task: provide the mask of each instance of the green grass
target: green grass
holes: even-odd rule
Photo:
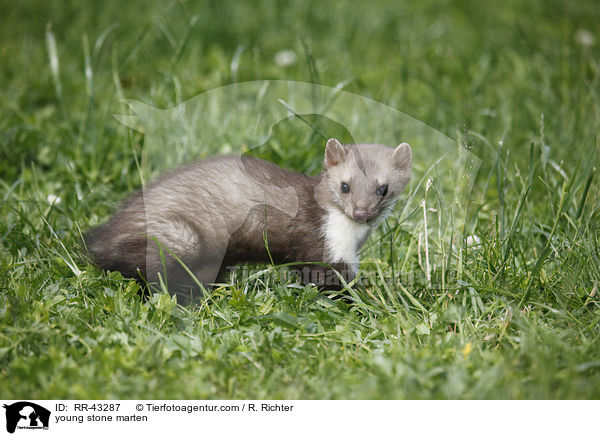
[[[12,398],[600,398],[600,200],[597,175],[600,116],[600,35],[596,29],[600,11],[595,1],[474,2],[387,2],[348,6],[342,3],[262,1],[259,5],[170,2],[142,6],[134,3],[14,2],[1,1],[4,18],[0,33],[0,394]],[[382,102],[413,116],[469,147],[482,161],[469,198],[462,204],[466,218],[452,235],[428,231],[421,212],[401,222],[391,217],[361,253],[368,273],[413,275],[417,280],[377,282],[352,290],[349,302],[333,301],[313,288],[290,287],[276,277],[263,276],[219,288],[202,305],[180,307],[165,293],[141,300],[136,283],[97,269],[80,258],[81,233],[107,219],[127,193],[139,186],[138,161],[145,137],[117,122],[112,115],[125,113],[120,98],[134,98],[165,109],[210,89],[231,83],[259,79],[288,79],[336,86]],[[297,136],[293,127],[281,126],[263,155],[284,166],[314,172],[320,151],[310,148],[305,156],[289,144]],[[452,182],[435,176],[425,210],[430,223],[437,221],[436,196]],[[276,51],[295,49],[298,61],[285,69],[272,61]],[[428,268],[440,279],[433,288],[423,278]],[[245,132],[230,132],[243,139]]]

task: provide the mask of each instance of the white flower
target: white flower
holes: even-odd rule
[[[47,197],[47,199],[48,203],[53,204],[60,204],[62,200],[61,197],[53,194],[49,194]]]
[[[426,191],[428,191],[432,185],[433,184],[433,180],[430,178],[429,177],[426,183]]]
[[[481,241],[479,237],[475,235],[468,235],[466,240],[468,248],[469,247],[471,247],[475,249],[479,249],[480,247]]]
[[[574,37],[576,41],[577,42],[582,45],[588,47],[592,46],[595,44],[595,40],[594,35],[588,30],[584,29],[580,29],[575,32],[575,33]]]
[[[282,50],[277,52],[274,57],[274,60],[277,66],[282,67],[287,67],[292,65],[297,62],[297,57],[296,52],[290,49],[285,49],[287,50]]]

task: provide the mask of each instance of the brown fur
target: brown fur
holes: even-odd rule
[[[395,172],[393,150],[379,145],[343,146],[331,139],[326,147],[325,172],[315,177],[289,171],[258,158],[229,156],[213,158],[190,164],[164,175],[130,197],[108,222],[88,233],[84,239],[93,260],[100,268],[120,271],[125,277],[144,278],[150,283],[158,283],[160,275],[172,292],[187,298],[201,296],[196,282],[175,258],[180,259],[205,286],[224,276],[228,267],[243,262],[269,262],[269,254],[275,263],[302,262],[328,262],[349,280],[354,276],[355,267],[332,254],[326,226],[329,215],[333,210],[351,216],[356,205],[369,211],[369,217],[378,218],[381,211],[389,212],[410,174],[410,160],[399,180],[393,173],[389,183],[399,190],[386,199],[363,193],[363,185],[372,191],[371,181],[378,172]],[[337,192],[340,181],[334,173],[346,174],[360,171],[367,175],[353,184],[353,193],[346,195]],[[303,282],[316,281],[318,286],[339,287],[339,283],[328,283],[313,274],[315,270],[322,274],[323,267],[313,265],[304,270]],[[356,251],[368,236],[370,227],[362,239],[356,242]],[[377,159],[389,160],[385,167],[379,166]],[[361,169],[344,169],[342,165],[355,165]],[[363,149],[369,152],[361,159],[359,151]],[[162,245],[164,262],[160,259]]]

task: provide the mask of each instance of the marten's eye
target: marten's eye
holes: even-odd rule
[[[340,191],[345,194],[350,192],[350,188],[349,185],[343,182],[342,182],[340,187]]]
[[[385,196],[387,193],[388,189],[388,185],[386,184],[387,185],[382,185],[377,188],[376,193],[377,195],[381,196]]]

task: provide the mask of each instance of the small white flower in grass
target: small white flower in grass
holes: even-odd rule
[[[470,235],[468,236],[467,237],[467,246],[476,249],[478,249],[482,247],[480,247],[481,241],[479,237],[475,235]]]
[[[588,30],[584,29],[580,29],[576,31],[574,36],[576,41],[577,42],[583,46],[587,47],[591,47],[595,44],[595,40],[594,35]]]
[[[62,200],[61,197],[53,194],[49,194],[47,197],[47,199],[48,203],[53,204],[60,204]]]
[[[289,49],[285,49],[287,50],[282,50],[277,52],[274,57],[274,60],[277,66],[282,67],[288,67],[296,63],[297,59],[297,55],[294,50]]]
[[[432,185],[433,183],[433,180],[430,178],[428,178],[426,185],[426,190],[427,192]]]

